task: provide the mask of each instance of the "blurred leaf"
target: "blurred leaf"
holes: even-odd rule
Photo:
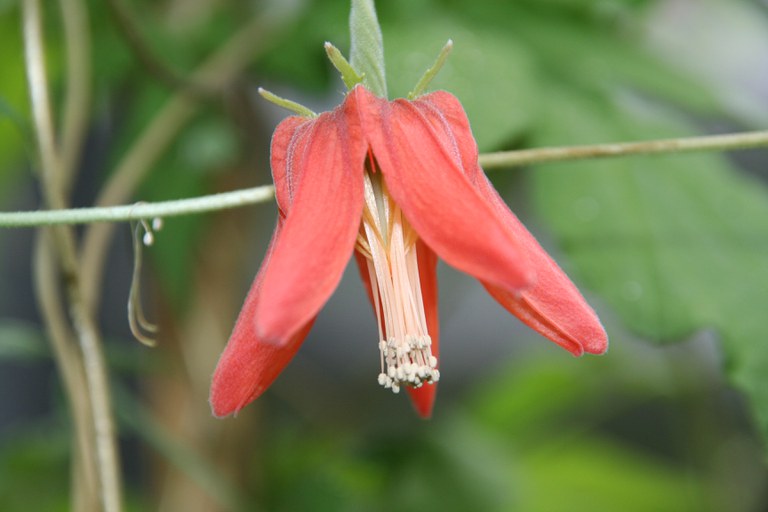
[[[348,21],[349,7],[347,2],[325,2],[314,3],[311,9],[306,9],[296,22],[274,37],[272,44],[276,50],[266,54],[258,60],[257,67],[260,74],[271,80],[286,81],[296,85],[306,90],[317,90],[327,86],[337,74],[328,61],[323,46],[326,41],[330,41],[346,55],[348,55],[349,41]]]
[[[536,204],[585,284],[600,294],[619,314],[628,327],[644,336],[663,341],[679,340],[701,329],[715,329],[720,335],[728,360],[727,370],[733,381],[749,394],[764,433],[768,434],[768,346],[761,342],[768,323],[764,310],[768,300],[768,195],[763,185],[736,172],[718,155],[688,155],[592,161],[537,168],[532,174]],[[549,112],[535,145],[573,144],[617,140],[637,140],[686,134],[689,130],[659,112],[644,111],[643,115],[614,110],[575,94],[561,91],[550,93]]]
[[[217,117],[217,112],[208,110],[203,112],[181,132],[175,142],[155,167],[157,171],[148,175],[137,196],[146,201],[158,201],[198,196],[209,192],[208,182],[232,162],[237,148],[232,127]],[[158,275],[174,306],[183,310],[189,297],[189,288],[193,281],[191,277],[194,273],[200,237],[209,218],[204,216],[193,215],[165,219],[163,229],[157,233],[154,244],[145,250],[152,259]]]
[[[715,420],[729,404],[697,398],[712,396],[711,382],[702,382],[702,370],[694,389],[675,380],[681,370],[688,371],[696,359],[668,349],[635,344],[623,339],[606,357],[584,360],[528,356],[508,365],[476,389],[470,402],[470,423],[464,422],[464,434],[451,445],[454,451],[469,450],[504,476],[508,492],[515,492],[515,509],[537,511],[564,510],[593,512],[623,510],[713,511],[722,509],[719,503],[728,503],[732,483],[720,475],[711,475],[708,453],[722,450],[730,432]],[[744,493],[747,504],[760,490],[754,486]],[[672,377],[662,389],[656,383],[665,373]],[[658,358],[648,360],[642,355],[652,350]],[[476,446],[480,437],[489,449],[481,450]],[[729,509],[753,510],[730,503]],[[497,476],[485,476],[486,482]]]
[[[500,432],[505,432],[511,439],[541,435],[545,436],[549,433],[542,430],[543,425],[558,425],[558,429],[564,429],[566,421],[562,417],[575,414],[587,414],[606,407],[609,402],[607,394],[600,389],[605,377],[605,368],[601,368],[601,372],[589,372],[583,365],[589,361],[567,361],[559,360],[561,364],[556,364],[552,361],[537,362],[529,360],[524,367],[514,366],[478,388],[472,409],[473,417]],[[595,400],[595,395],[602,395],[600,402]]]
[[[12,432],[0,446],[0,503],[4,512],[25,512],[31,510],[43,512],[63,512],[69,509],[69,431],[61,425],[52,425],[47,428],[43,428],[26,426],[24,432]]]
[[[533,453],[527,453],[520,462],[521,470],[515,474],[520,477],[520,510],[543,512],[560,510],[592,512],[621,510],[628,512],[646,512],[651,510],[661,512],[693,512],[716,511],[706,487],[692,474],[645,455],[637,453],[603,439],[579,438],[576,442],[554,446],[539,445]]]
[[[185,131],[179,142],[176,152],[179,166],[185,168],[186,172],[208,174],[215,172],[225,166],[233,163],[236,159],[236,136],[233,132],[231,125],[225,123],[222,119],[215,117],[210,117],[201,120]]]
[[[48,348],[45,342],[43,335],[37,327],[11,319],[0,318],[0,361],[7,360],[36,360],[48,357]]]
[[[340,437],[323,435],[317,432],[298,432],[294,426],[271,432],[269,443],[265,446],[266,464],[264,491],[266,508],[275,511],[301,511],[372,510],[365,505],[371,503],[383,484],[380,469],[361,458],[349,456],[348,448],[339,443]]]
[[[20,15],[17,11],[13,15],[7,14],[0,17],[0,48],[2,48],[2,80],[0,80],[0,195],[11,189],[9,183],[18,176],[19,166],[10,165],[19,158],[21,151],[25,148],[30,149],[34,147],[34,142],[29,131],[26,79],[23,55],[22,37],[19,23]]]
[[[177,438],[146,411],[127,390],[117,383],[113,383],[113,392],[115,397],[117,416],[122,427],[137,435],[161,454],[179,470],[183,472],[205,492],[228,510],[240,510],[238,503],[242,503],[242,499],[226,479],[210,464]]]
[[[444,89],[457,96],[462,103],[472,124],[472,129],[482,151],[500,147],[529,127],[537,111],[539,100],[535,71],[528,51],[507,34],[468,25],[451,18],[436,18],[429,23],[385,25],[385,45],[391,97],[405,97],[435,58],[448,39],[453,39],[454,47],[444,67],[430,86],[430,90]]]
[[[535,54],[552,85],[569,86],[576,89],[588,89],[608,99],[626,89],[647,94],[699,112],[722,113],[723,109],[714,96],[700,82],[662,61],[642,48],[639,20],[623,25],[599,22],[591,27],[576,19],[562,16],[562,12],[547,16],[523,11],[510,19],[513,32],[519,38],[536,50]]]

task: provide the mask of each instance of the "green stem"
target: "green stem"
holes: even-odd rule
[[[0,227],[27,227],[62,224],[80,224],[100,222],[118,222],[201,213],[233,208],[265,202],[274,196],[274,188],[270,185],[193,198],[153,203],[140,203],[132,205],[25,212],[0,212]],[[768,147],[768,130],[763,131],[677,139],[668,139],[640,142],[558,147],[480,154],[479,162],[485,169],[493,169],[559,161],[639,155],[702,151],[721,151],[762,147]]]
[[[554,147],[490,153],[480,155],[480,165],[486,169],[513,167],[549,162],[566,161],[640,155],[679,153],[702,151],[723,151],[754,148],[768,146],[768,130],[752,132],[670,139],[664,139],[634,142],[573,146]]]
[[[274,194],[274,187],[270,185],[257,187],[187,199],[109,207],[80,208],[59,210],[44,210],[29,212],[8,212],[0,213],[0,227],[27,227],[66,224],[82,224],[100,222],[118,222],[167,217],[208,212],[260,203],[271,199]]]

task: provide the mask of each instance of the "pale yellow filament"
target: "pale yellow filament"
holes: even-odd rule
[[[390,198],[381,174],[370,170],[365,171],[364,186],[365,205],[356,248],[366,260],[376,314],[379,327],[381,362],[380,384],[397,392],[402,384],[418,387],[425,383],[436,382],[439,378],[436,359],[431,352],[431,340],[428,332],[419,275],[416,243],[418,236],[407,221],[399,208]]]

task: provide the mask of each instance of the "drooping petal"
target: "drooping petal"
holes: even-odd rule
[[[418,261],[420,283],[428,331],[432,342],[431,349],[432,355],[439,359],[439,329],[438,306],[437,269],[437,255],[420,239],[416,246]],[[437,390],[437,383],[432,384],[425,384],[419,388],[407,387],[407,391],[417,412],[421,417],[426,419],[431,417]]]
[[[453,148],[442,132],[436,129],[413,102],[402,100],[390,102],[376,97],[359,85],[349,95],[348,101],[357,105],[365,137],[372,149],[391,195],[415,230],[440,257],[454,267],[505,289],[520,290],[530,285],[534,278],[533,271],[510,230],[506,227],[494,208],[488,205],[467,177]]]
[[[276,240],[281,235],[279,222],[261,268],[248,294],[226,347],[220,358],[213,376],[210,394],[210,402],[214,416],[221,417],[236,413],[266,390],[291,360],[309,331],[314,320],[313,318],[301,328],[282,346],[264,342],[256,333],[253,319],[256,307],[261,298],[261,284]]]
[[[451,94],[444,92],[436,92],[423,97],[416,102],[435,128],[445,133],[445,138],[451,141],[470,180],[485,199],[505,221],[522,247],[527,258],[535,270],[537,279],[534,286],[516,293],[501,288],[487,281],[482,282],[494,298],[503,306],[535,330],[576,355],[581,355],[584,351],[598,354],[606,351],[608,344],[607,336],[597,316],[570,280],[511,211],[493,187],[478,164],[478,151],[471,134],[469,123],[459,101]]]
[[[285,216],[282,232],[274,247],[272,261],[264,275],[261,293],[263,297],[255,308],[256,331],[264,341],[285,345],[317,313],[336,287],[351,254],[360,222],[363,200],[362,172],[366,149],[356,116],[348,115],[346,104],[304,124],[299,124],[293,137],[280,139],[278,144],[273,146],[273,170],[280,195],[280,207]]]
[[[585,352],[596,354],[603,354],[608,348],[607,334],[595,313],[572,282],[518,219],[510,211],[508,222],[525,248],[527,256],[536,269],[537,277],[535,285],[518,293],[511,293],[488,282],[482,282],[492,296],[504,307],[533,329],[578,356]],[[486,197],[500,208],[506,208],[502,199],[485,178],[482,188]]]

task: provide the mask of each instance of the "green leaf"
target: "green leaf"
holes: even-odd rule
[[[719,154],[627,158],[604,161],[589,161],[536,168],[532,177],[536,204],[583,282],[608,302],[634,332],[659,341],[681,340],[700,330],[713,330],[720,335],[730,378],[748,395],[764,434],[768,434],[768,346],[763,341],[768,325],[765,307],[768,302],[768,198],[764,185],[732,169]],[[535,142],[536,146],[631,140],[689,135],[691,130],[660,112],[639,114],[611,108],[577,94],[554,90],[549,96],[549,112]]]
[[[572,88],[585,89],[606,97],[629,91],[644,93],[702,113],[722,113],[723,109],[712,93],[698,81],[664,62],[642,47],[643,42],[638,35],[641,26],[637,21],[631,30],[617,31],[614,25],[606,23],[587,24],[581,19],[552,14],[530,13],[523,11],[511,20],[513,33],[534,49],[538,63],[552,84],[568,85]]]
[[[506,485],[494,494],[516,493],[516,505],[501,510],[548,511],[552,510],[585,511],[677,511],[754,510],[753,502],[760,499],[760,478],[750,483],[747,469],[731,477],[732,468],[760,468],[763,460],[749,448],[754,447],[741,432],[742,427],[722,419],[733,410],[733,403],[713,393],[712,373],[707,365],[699,366],[700,358],[690,357],[678,350],[670,350],[628,340],[618,328],[613,330],[615,345],[606,357],[574,359],[542,351],[540,355],[524,354],[490,377],[471,395],[470,408],[473,429],[451,444],[457,452],[465,448],[483,461],[490,461],[496,472],[505,471],[501,478]],[[713,440],[730,439],[750,446],[726,463],[728,476],[716,467],[720,458],[712,459]],[[477,439],[492,449],[481,451]],[[557,492],[547,492],[556,481]],[[739,496],[739,504],[733,503],[733,496]]]
[[[385,76],[383,43],[381,31],[378,21],[373,0],[352,0],[352,6],[350,12],[350,34],[351,40],[350,61],[352,65],[359,73],[363,74],[363,82],[370,91],[381,97],[387,97],[387,88]]]

